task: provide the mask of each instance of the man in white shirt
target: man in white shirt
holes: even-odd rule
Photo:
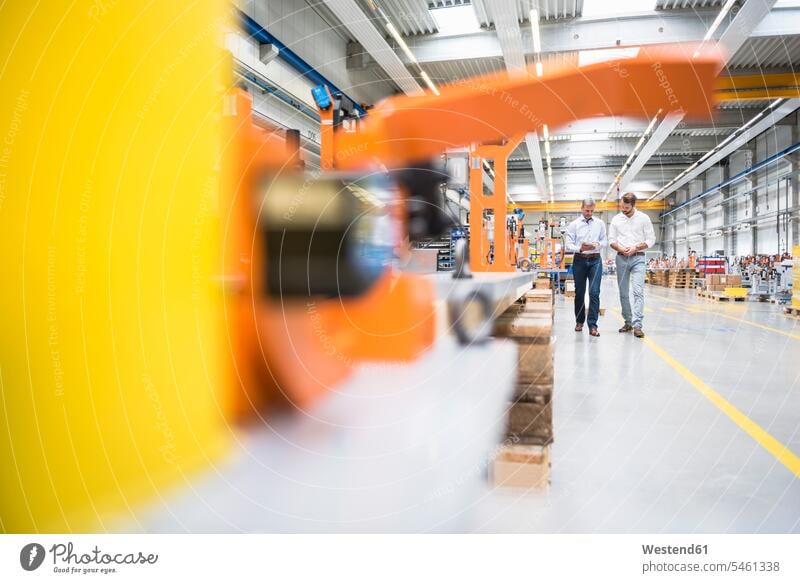
[[[655,242],[655,235],[651,220],[646,214],[635,209],[637,197],[632,193],[625,193],[620,200],[620,213],[613,218],[610,225],[609,239],[610,247],[617,251],[616,266],[620,300],[625,325],[618,331],[624,334],[633,330],[636,338],[644,338],[643,325],[644,301],[644,284],[646,268],[644,250],[653,246]],[[633,291],[634,301],[632,314],[629,296],[631,287]]]
[[[581,208],[582,216],[568,225],[565,236],[566,251],[574,253],[573,266],[573,275],[575,283],[575,296],[574,305],[576,324],[575,330],[579,332],[583,329],[584,322],[588,321],[590,335],[599,337],[598,322],[602,273],[601,249],[606,246],[606,229],[603,221],[593,218],[595,203],[593,199],[588,198],[583,201]],[[586,318],[585,299],[587,280],[589,284],[589,294],[590,298],[588,316]]]

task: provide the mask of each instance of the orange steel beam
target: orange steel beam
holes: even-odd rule
[[[580,212],[581,201],[559,201],[554,203],[545,202],[516,203],[508,206],[509,212],[516,208],[520,208],[527,212],[551,212],[574,213]],[[638,200],[636,207],[640,210],[665,210],[670,207],[665,200],[655,200],[651,201],[643,200]],[[596,201],[595,211],[618,211],[618,205],[617,201]]]
[[[484,145],[476,147],[470,154],[470,174],[469,178],[470,188],[470,267],[473,272],[506,272],[513,271],[517,268],[509,261],[508,240],[506,224],[507,206],[507,159],[524,138],[524,134],[519,134],[504,144],[500,145]],[[482,168],[484,159],[494,160],[494,192],[488,196],[483,193],[483,185]],[[494,216],[494,262],[489,261],[490,246],[488,236],[483,226],[483,215],[485,210],[491,210]]]
[[[800,97],[800,76],[790,73],[775,73],[777,74],[728,76],[718,78],[715,84],[715,97],[720,101],[734,101]]]
[[[465,80],[439,88],[440,95],[398,96],[386,100],[373,109],[357,134],[336,132],[337,166],[341,168],[375,167],[378,162],[390,168],[430,160],[448,148],[462,147],[477,143],[498,143],[520,133],[539,130],[545,122],[552,128],[582,118],[625,115],[649,119],[661,109],[668,112],[682,110],[687,118],[710,119],[713,113],[715,79],[723,64],[721,53],[717,49],[699,47],[695,44],[641,47],[634,58],[596,63],[579,68],[565,67],[555,69],[538,78],[532,69],[526,75],[510,77],[503,72]],[[701,50],[697,58],[692,58],[696,50]]]
[[[320,166],[322,170],[332,170],[334,167],[335,154],[334,119],[334,100],[327,86],[325,88],[330,100],[331,106],[324,110],[318,109],[320,117]]]

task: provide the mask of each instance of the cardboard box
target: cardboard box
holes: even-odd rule
[[[553,343],[541,344],[518,342],[518,382],[532,384],[552,384],[554,379],[553,368]]]
[[[718,283],[726,287],[741,287],[741,275],[718,275],[719,281]]]
[[[514,397],[514,402],[526,402],[542,404],[547,404],[552,400],[553,392],[553,384],[547,384],[523,383],[518,382],[515,384]]]
[[[553,302],[553,297],[552,290],[549,289],[545,290],[536,289],[528,291],[525,295],[526,302],[546,302],[552,304]]]
[[[544,404],[529,402],[516,402],[511,406],[509,415],[506,435],[517,443],[531,445],[546,445],[552,442],[553,438],[552,405],[552,401]]]
[[[540,344],[550,343],[552,334],[552,328],[553,320],[549,313],[545,315],[540,315],[536,313],[524,313],[502,315],[495,320],[494,327],[494,335],[499,337],[512,338],[522,342]]]
[[[494,487],[528,488],[544,488],[548,486],[550,479],[550,457],[549,446],[536,446],[514,445],[512,446],[504,446],[498,453],[492,465],[491,477]]]
[[[535,289],[539,290],[540,289],[550,289],[550,279],[548,278],[537,278],[534,283]]]

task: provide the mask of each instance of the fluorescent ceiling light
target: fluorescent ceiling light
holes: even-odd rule
[[[543,67],[541,62],[536,62],[535,67],[537,77],[541,77],[543,74]]]
[[[406,43],[395,27],[391,22],[386,22],[386,29],[401,48],[405,54],[408,59],[412,62],[416,63],[417,61],[415,57]]]
[[[430,78],[425,70],[421,71],[421,75],[426,84],[432,92],[436,95],[440,94],[439,90]]]
[[[597,63],[636,58],[640,49],[639,47],[630,47],[628,48],[618,48],[590,50],[579,51],[578,56],[578,66],[581,67]]]
[[[541,42],[539,26],[539,15],[538,10],[534,8],[530,12],[530,24],[532,33],[533,47],[534,53],[537,55],[541,53]]]
[[[439,36],[450,36],[467,34],[480,31],[481,29],[472,5],[464,5],[428,10],[436,23]]]

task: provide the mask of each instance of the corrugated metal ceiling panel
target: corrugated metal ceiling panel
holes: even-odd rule
[[[490,58],[450,61],[444,61],[426,64],[424,68],[432,79],[437,83],[449,83],[457,80],[485,74],[505,69],[505,65],[502,57],[490,57]]]
[[[769,37],[759,37],[749,38],[734,56],[728,64],[728,69],[751,69],[780,68],[792,68],[796,65],[800,65],[800,34],[791,36]]]
[[[535,7],[539,10],[540,21],[547,21],[569,19],[580,17],[583,9],[584,0],[505,0],[516,4],[517,18],[520,23],[528,21],[531,9]],[[485,5],[485,0],[473,0],[472,3],[479,22],[483,27],[493,26],[494,22]]]
[[[721,7],[726,0],[657,0],[656,5],[656,10],[690,9]]]
[[[404,36],[435,33],[438,29],[436,23],[429,11],[429,0],[373,0],[386,14],[398,30]],[[365,14],[374,14],[366,0],[361,0]],[[383,21],[379,25],[380,30],[384,30]]]

